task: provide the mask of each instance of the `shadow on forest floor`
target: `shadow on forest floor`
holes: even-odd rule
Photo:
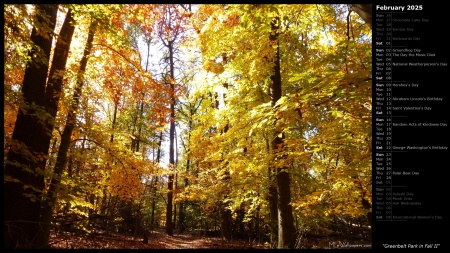
[[[224,241],[219,237],[209,237],[187,234],[179,234],[175,233],[174,236],[167,236],[161,228],[150,233],[148,244],[144,244],[142,238],[136,238],[132,236],[113,235],[86,234],[79,232],[52,232],[50,240],[51,248],[58,249],[270,249],[268,244],[263,245],[254,243],[250,244],[248,241],[240,240]],[[299,248],[310,249],[344,249],[353,248],[368,249],[372,248],[371,241],[363,238],[352,238],[344,236],[306,236],[301,239]]]
[[[116,235],[90,235],[77,232],[52,232],[50,240],[51,248],[58,249],[248,249],[252,248],[257,249],[266,249],[270,247],[267,245],[250,244],[248,241],[240,240],[225,241],[218,237],[212,237],[196,236],[188,234],[179,234],[175,233],[174,236],[169,236],[164,233],[164,230],[155,230],[150,233],[148,244],[144,244],[142,238],[136,238],[132,236]]]

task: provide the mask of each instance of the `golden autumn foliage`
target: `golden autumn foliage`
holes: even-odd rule
[[[233,212],[233,219],[248,224],[256,219],[267,224],[269,217],[268,189],[273,183],[272,172],[280,167],[290,174],[291,204],[297,227],[310,231],[322,226],[329,230],[334,218],[353,219],[364,217],[368,208],[361,206],[361,199],[371,200],[372,73],[370,28],[344,5],[284,4],[260,5],[239,4],[165,5],[138,4],[80,5],[60,5],[61,10],[72,9],[77,23],[65,71],[63,92],[60,100],[46,168],[46,188],[50,184],[54,165],[69,110],[91,19],[99,21],[86,69],[82,75],[83,85],[67,156],[68,161],[61,178],[56,212],[67,212],[67,207],[81,215],[88,216],[93,214],[110,215],[124,223],[125,211],[139,215],[141,227],[163,223],[169,174],[175,176],[174,199],[193,228],[213,216],[220,202]],[[4,131],[5,157],[9,149],[22,147],[11,139],[19,106],[23,103],[20,89],[31,44],[29,38],[33,5],[5,5]],[[277,48],[280,55],[282,90],[281,99],[271,104],[271,79]],[[176,162],[167,166],[169,129],[171,121],[176,123]],[[275,16],[279,19],[277,44],[272,39]],[[269,144],[278,136],[284,139],[276,149]],[[176,112],[171,116],[172,102]],[[170,69],[170,56],[175,69]]]

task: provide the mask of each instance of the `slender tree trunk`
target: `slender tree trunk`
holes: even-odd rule
[[[177,205],[178,204],[174,203],[173,208],[173,228],[175,229],[177,228],[176,224],[177,226]],[[175,173],[175,176],[174,187],[176,191],[178,188],[177,186],[178,182],[178,173]]]
[[[278,199],[277,205],[278,207],[278,248],[294,248],[295,242],[295,229],[293,221],[292,207],[290,203],[291,199],[290,184],[290,177],[286,167],[281,168],[277,165],[276,170],[276,175]],[[272,33],[269,40],[277,44],[277,50],[275,60],[275,64],[271,78],[271,101],[272,107],[275,107],[276,102],[281,98],[282,91],[280,57],[278,42],[279,31],[278,31],[280,19],[277,17],[271,22]],[[276,131],[275,133],[275,137],[272,142],[272,149],[275,155],[281,160],[284,157],[277,154],[282,151],[284,143],[284,133]]]
[[[142,128],[142,124],[139,124],[137,138],[135,149],[135,152],[139,152],[140,146],[140,141]],[[140,112],[139,119],[142,119],[143,115],[144,105],[144,93],[142,96],[142,100],[140,106]]]
[[[155,176],[152,181],[152,190],[153,194],[152,199],[152,205],[151,203],[152,209],[151,213],[150,226],[152,230],[155,226],[155,210],[156,206],[157,190],[158,178],[159,177]]]
[[[106,219],[107,217],[106,226],[106,233],[109,234],[109,233],[113,227],[111,220],[108,219],[108,216],[113,212],[115,207],[117,203],[117,198],[115,198],[111,193],[108,200],[108,204],[106,207]],[[117,117],[118,105],[119,101],[114,101],[114,109],[112,122],[110,140],[111,145],[114,141],[114,131],[116,123]],[[105,188],[104,192],[106,193],[104,196],[106,197],[107,196],[107,189]],[[105,165],[110,168],[109,162]],[[114,201],[113,205],[111,205],[111,201]],[[112,163],[114,163],[113,160]]]
[[[89,56],[91,51],[94,34],[96,28],[97,22],[93,21],[89,28],[89,32],[83,56],[80,63],[80,68],[77,75],[77,82],[73,96],[73,99],[68,113],[59,148],[56,163],[54,169],[52,178],[47,197],[43,202],[42,216],[43,232],[40,242],[44,245],[48,245],[50,232],[50,228],[49,225],[51,221],[54,207],[57,198],[58,188],[60,184],[62,174],[67,162],[67,154],[69,149],[71,136],[76,123],[76,112],[79,105],[79,101],[82,93],[82,89],[84,81],[84,74]]]
[[[170,116],[169,145],[169,165],[173,167],[175,166],[174,141],[175,139],[175,91],[174,87],[173,80],[175,80],[174,75],[173,43],[172,41],[168,41],[169,56],[170,72],[171,81],[170,84],[171,95],[170,108],[171,111]],[[172,172],[168,177],[168,190],[167,197],[166,220],[166,232],[168,236],[173,236],[172,212],[173,204],[173,185],[174,175]]]
[[[175,192],[176,193],[179,188],[178,187],[178,173],[177,169],[178,165],[178,141],[176,137],[177,135],[176,128],[175,131],[175,168],[174,166],[175,172],[175,180],[174,184]],[[174,215],[173,220],[173,225],[174,229],[175,229],[179,228],[176,226],[178,225],[177,220],[177,205],[175,202],[174,207],[174,212],[173,210]]]
[[[184,201],[181,201],[179,207],[179,222],[178,229],[179,227],[179,232],[182,233],[185,231],[185,227],[184,222],[185,224],[185,219],[186,215],[185,214],[185,210],[187,206],[187,202],[186,204]],[[189,184],[188,178],[184,178],[184,188],[187,188]],[[186,172],[189,171],[189,167],[190,161],[188,158],[186,168]]]
[[[185,210],[187,206],[187,201],[185,204],[182,200],[180,203],[179,225],[179,229],[180,233],[183,233],[185,229],[185,224],[184,226],[185,218]],[[186,167],[185,172],[189,174],[190,168],[190,157],[189,153],[190,149],[189,150],[190,136],[190,132],[192,128],[192,121],[193,120],[189,119],[188,126],[188,138],[187,142],[188,144],[186,148],[187,159],[186,160]],[[187,188],[189,184],[189,180],[186,176],[184,179],[184,188]],[[190,117],[192,114],[191,112]]]
[[[49,34],[43,31],[42,27],[38,30],[35,25],[32,31],[31,40],[35,44],[29,54],[30,59],[38,59],[29,63],[26,68],[22,88],[25,106],[20,106],[12,136],[13,143],[21,146],[12,146],[8,153],[4,169],[4,242],[5,248],[19,248],[24,247],[35,248],[40,246],[36,244],[35,237],[40,231],[39,221],[40,195],[44,187],[44,174],[39,168],[40,162],[38,158],[48,153],[48,145],[46,151],[44,143],[41,143],[41,137],[45,132],[45,128],[41,122],[43,113],[42,109],[44,105],[45,88],[53,34]],[[56,21],[58,5],[52,5],[38,4],[36,8],[36,21],[41,24],[47,24],[49,30],[53,32]],[[20,180],[16,182],[12,180]]]
[[[154,218],[156,203],[157,193],[157,189],[158,177],[156,176],[154,177],[153,186],[153,194],[152,203],[151,222],[150,220],[151,228],[155,227],[154,226]],[[157,152],[156,161],[158,163],[160,162],[161,152],[162,134],[164,133],[160,132],[159,140],[158,144],[158,148]]]

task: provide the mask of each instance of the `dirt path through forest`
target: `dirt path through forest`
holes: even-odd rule
[[[255,242],[251,243],[247,240],[235,240],[227,241],[223,240],[219,237],[208,237],[189,234],[179,234],[175,233],[173,237],[166,235],[163,229],[153,230],[149,237],[148,244],[144,244],[142,238],[134,238],[133,236],[113,235],[89,235],[78,232],[57,232],[52,231],[50,240],[51,248],[60,249],[270,249],[269,245],[260,245]],[[321,249],[340,248],[358,248],[371,249],[371,242],[370,238],[363,238],[340,236],[310,236],[302,239],[301,248],[312,249],[323,248]]]
[[[52,233],[50,241],[52,248],[65,249],[245,249],[256,248],[261,249],[268,248],[268,245],[259,245],[255,243],[250,244],[250,242],[242,240],[237,240],[227,241],[223,240],[219,237],[210,237],[196,236],[188,234],[174,234],[174,236],[169,236],[165,234],[163,230],[155,230],[150,234],[148,244],[144,244],[141,238],[135,238],[131,236],[127,236],[117,235],[113,236],[97,235],[84,235],[76,233],[63,232],[59,233]]]

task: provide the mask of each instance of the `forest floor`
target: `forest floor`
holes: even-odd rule
[[[153,230],[149,237],[148,244],[144,244],[142,238],[136,238],[132,236],[116,235],[89,235],[80,233],[68,232],[56,232],[52,231],[50,240],[51,248],[56,249],[248,249],[252,248],[257,249],[262,249],[269,248],[269,245],[250,244],[248,241],[240,240],[225,241],[218,237],[209,237],[187,234],[180,234],[174,233],[173,237],[165,234],[164,230]]]
[[[153,230],[149,237],[148,244],[144,244],[142,238],[136,238],[132,236],[114,235],[85,234],[72,232],[56,232],[52,231],[50,240],[51,248],[56,249],[268,249],[271,247],[267,244],[250,243],[248,240],[235,240],[227,241],[223,240],[219,237],[208,237],[189,234],[179,234],[175,233],[174,236],[169,236],[164,233],[164,230]],[[367,239],[338,236],[311,236],[301,238],[298,248],[313,249],[345,249],[352,248],[371,249],[371,241]]]

